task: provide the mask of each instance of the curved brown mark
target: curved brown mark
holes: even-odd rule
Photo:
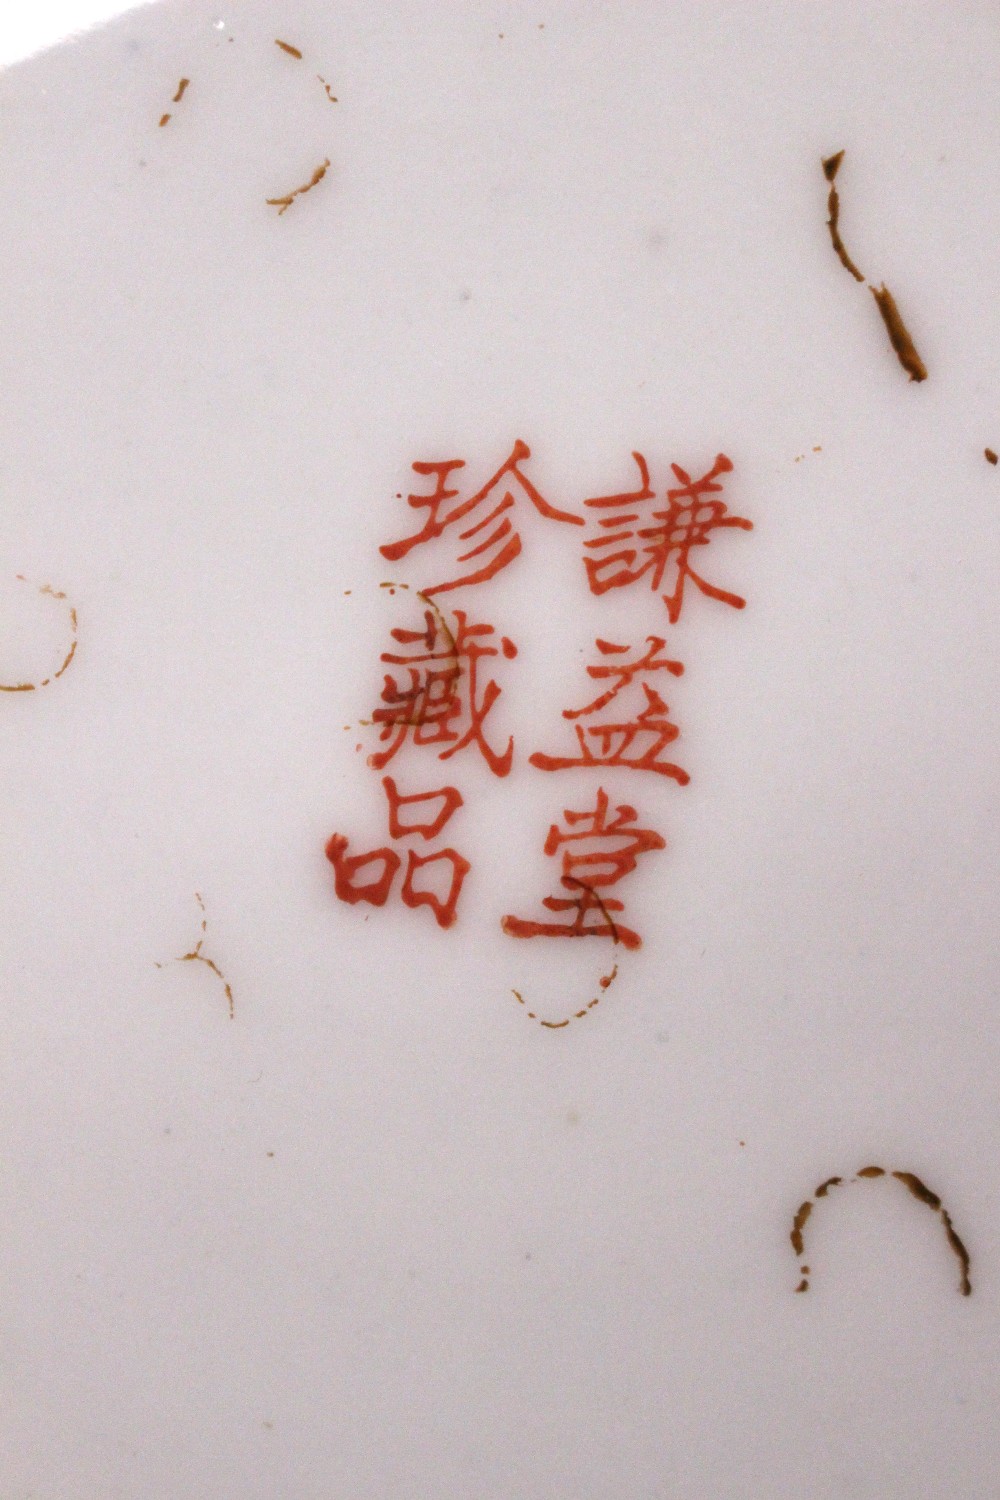
[[[284,196],[266,200],[267,205],[279,207],[279,217],[290,207],[296,198],[308,192],[322,180],[330,166],[330,161],[328,157],[320,166],[316,168],[308,182],[300,186]]]
[[[193,950],[169,962],[199,962],[205,965],[222,983],[228,1005],[230,1019],[235,1020],[234,996],[230,985],[216,963],[201,952],[207,931],[207,919],[204,901],[200,893],[194,893],[202,913],[200,928],[202,934]],[[167,963],[155,963],[157,968],[164,968]]]
[[[0,683],[0,692],[27,692],[46,687],[63,675],[74,658],[77,649],[78,621],[76,608],[68,603],[66,593],[55,590],[50,584],[38,585],[38,593],[67,604],[71,633],[71,640],[69,648],[60,665],[51,675],[36,682],[27,682],[11,684]],[[17,574],[16,578],[18,582],[30,583],[23,575]]]
[[[555,1030],[567,1028],[572,1020],[585,1018],[600,1002],[618,974],[618,963],[614,962],[612,968],[607,974],[600,976],[598,983],[602,993],[590,1000],[585,1006],[559,1021],[544,1020],[535,1012],[529,1009],[521,993],[515,989],[511,990],[517,1000],[525,1009],[528,1018],[538,1022],[543,1028]],[[616,947],[619,941],[617,929],[611,916],[597,891],[591,886],[575,877],[565,876],[566,881],[579,887],[592,895],[600,909],[613,935],[613,941]]]
[[[911,381],[920,382],[927,378],[927,369],[918,353],[893,296],[884,283],[879,289],[869,283],[869,287],[884,323],[892,346],[902,367],[909,374]],[[843,265],[859,283],[864,284],[866,279],[849,255],[839,233],[839,197],[834,183],[845,153],[841,151],[821,161],[824,175],[830,186],[828,201],[829,215],[828,226],[833,247]]]
[[[959,1290],[963,1296],[970,1296],[972,1289],[970,1274],[970,1256],[964,1244],[955,1230],[952,1219],[943,1206],[940,1198],[915,1173],[899,1170],[888,1172],[877,1164],[861,1168],[851,1181],[875,1180],[889,1175],[904,1185],[914,1198],[940,1216],[949,1246],[959,1262],[961,1272]],[[790,1237],[796,1256],[800,1259],[804,1253],[804,1228],[815,1204],[807,1199],[796,1211]],[[840,1184],[845,1180],[836,1176],[827,1179],[816,1188],[815,1195],[817,1199],[825,1197],[831,1188]],[[800,1268],[802,1278],[795,1289],[796,1294],[808,1291],[810,1267],[803,1264]]]
[[[893,1171],[892,1176],[897,1180],[903,1183],[917,1199],[935,1211],[940,1210],[941,1206],[941,1199],[934,1193],[914,1174],[903,1171]]]
[[[839,195],[835,186],[835,179],[845,153],[841,151],[823,160],[822,165],[824,174],[830,186],[828,201],[829,218],[827,222],[833,247],[842,264],[859,283],[864,283],[865,278],[848,253],[839,232]]]
[[[338,102],[337,96],[333,95],[329,84],[321,75],[317,74],[317,78],[323,86],[327,96],[330,102],[334,103]]]

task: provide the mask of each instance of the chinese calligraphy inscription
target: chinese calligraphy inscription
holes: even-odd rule
[[[635,489],[585,498],[577,510],[543,496],[530,474],[531,449],[520,438],[485,483],[466,483],[464,458],[413,462],[418,482],[405,503],[422,518],[418,529],[380,546],[381,556],[397,564],[435,542],[433,579],[412,590],[423,606],[421,623],[394,626],[380,660],[384,668],[381,696],[367,723],[378,737],[367,764],[382,775],[389,841],[369,851],[352,852],[348,835],[335,831],[325,846],[340,901],[385,906],[398,882],[398,898],[411,909],[425,906],[441,928],[454,926],[472,861],[456,847],[435,843],[466,800],[457,785],[429,786],[413,772],[418,759],[448,763],[470,752],[495,778],[508,779],[517,764],[514,734],[498,734],[488,719],[505,691],[518,648],[509,634],[468,605],[465,596],[515,564],[526,550],[522,531],[542,523],[581,530],[583,572],[593,598],[645,581],[660,595],[671,627],[680,621],[690,586],[705,598],[742,610],[746,600],[717,581],[700,559],[716,531],[752,529],[752,521],[730,512],[721,490],[734,465],[722,452],[699,477],[673,463],[673,482],[657,492],[645,456],[633,451],[639,481]],[[690,773],[667,753],[681,734],[666,696],[666,682],[685,673],[661,633],[616,640],[595,632],[586,688],[561,713],[565,733],[526,755],[526,766],[542,773],[597,772],[589,802],[565,807],[543,842],[544,855],[557,861],[557,889],[541,897],[536,915],[503,914],[498,925],[511,939],[598,938],[630,952],[641,948],[641,933],[627,921],[619,886],[636,871],[641,856],[666,849],[666,839],[634,805],[622,779],[640,773],[685,787]],[[617,973],[617,963],[599,979],[600,995],[560,1020],[541,1020],[517,989],[513,993],[532,1019],[553,1030],[591,1013]],[[441,597],[461,590],[464,607],[443,604]],[[392,594],[411,585],[382,585]]]

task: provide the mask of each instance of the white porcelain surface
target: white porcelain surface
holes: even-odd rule
[[[79,649],[57,681],[0,698],[3,1389],[6,1500],[331,1500],[914,1500],[995,1496],[1000,1355],[996,830],[996,601],[1000,426],[998,26],[988,4],[519,5],[234,2],[152,6],[0,77],[0,390],[0,682],[38,680],[60,664],[75,606]],[[413,461],[463,457],[481,484],[519,439],[531,445],[530,477],[552,504],[583,514],[583,499],[634,486],[638,449],[662,494],[674,462],[699,474],[726,452],[725,500],[756,529],[714,535],[703,572],[748,599],[742,612],[692,592],[675,627],[648,588],[588,593],[578,529],[526,517],[523,555],[496,580],[452,599],[517,640],[490,727],[516,738],[515,770],[500,781],[466,753],[448,766],[467,798],[454,834],[473,862],[454,928],[439,931],[426,911],[339,903],[323,847],[336,829],[364,848],[385,841],[379,777],[365,765],[387,631],[427,577],[420,549],[390,565],[377,547],[406,533]],[[666,692],[691,785],[626,771],[613,788],[667,838],[621,891],[642,938],[597,1007],[558,1032],[539,1028],[511,992],[555,1018],[589,1000],[612,945],[514,940],[498,924],[554,889],[541,841],[562,807],[582,807],[601,777],[532,771],[527,753],[555,747],[598,636],[639,641],[658,630],[687,670]],[[809,1294],[798,1296],[791,1216],[822,1180],[872,1163],[915,1173],[940,1194],[973,1258],[967,1299],[939,1220],[892,1180],[845,1185],[808,1223]],[[869,296],[832,253],[821,159],[841,149],[841,231],[867,277],[894,292],[930,376],[909,382]],[[266,202],[304,184],[326,158],[328,173],[282,215]],[[440,785],[443,769],[414,749],[407,771]]]

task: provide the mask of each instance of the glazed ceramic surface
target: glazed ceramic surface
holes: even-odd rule
[[[234,3],[153,5],[10,69],[0,78],[0,508],[0,1004],[3,1140],[3,1494],[10,1500],[332,1500],[920,1500],[995,1496],[1000,1392],[996,761],[1000,354],[996,15],[987,4]]]

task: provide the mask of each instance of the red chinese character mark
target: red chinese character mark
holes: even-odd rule
[[[512,936],[524,938],[540,936],[607,937],[632,950],[642,945],[640,935],[615,920],[610,913],[625,910],[621,900],[600,894],[601,890],[616,884],[635,869],[639,854],[666,847],[664,838],[653,830],[638,828],[636,809],[626,804],[619,805],[614,816],[608,818],[609,798],[602,788],[598,790],[595,808],[587,811],[564,810],[565,829],[551,825],[543,850],[550,857],[562,849],[560,884],[567,890],[579,892],[575,897],[544,897],[541,904],[552,913],[575,913],[571,921],[541,922],[509,915],[502,918],[502,929]]]
[[[435,791],[406,795],[400,793],[393,778],[386,776],[382,782],[389,805],[389,833],[394,840],[413,834],[418,834],[427,839],[435,837],[449,820],[458,807],[464,805],[464,800],[456,788],[446,787]],[[399,811],[404,807],[415,807],[421,804],[431,803],[438,799],[442,802],[439,811],[429,822],[416,822],[404,823]]]
[[[585,541],[584,546],[601,554],[584,558],[590,589],[596,595],[631,584],[649,572],[651,589],[659,591],[668,565],[671,569],[672,585],[662,596],[671,623],[676,623],[681,613],[685,584],[689,578],[702,593],[741,609],[746,602],[742,597],[709,583],[689,565],[692,548],[708,545],[712,531],[725,528],[754,529],[751,520],[728,514],[725,502],[707,497],[721,492],[718,476],[732,471],[733,466],[727,455],[719,454],[710,470],[696,481],[678,465],[671,465],[680,487],[668,490],[666,508],[645,512],[640,508],[656,497],[649,484],[649,468],[640,452],[632,452],[639,469],[641,484],[637,491],[587,499],[585,506],[618,512],[600,518],[597,524],[608,533]],[[637,525],[645,517],[655,524]],[[608,547],[619,547],[615,552],[604,552]]]
[[[453,848],[435,850],[420,856],[411,848],[406,850],[407,864],[400,890],[400,898],[407,907],[429,906],[440,926],[448,928],[456,921],[458,898],[471,864]],[[363,901],[376,906],[385,906],[402,863],[400,854],[388,845],[354,856],[348,855],[349,839],[336,832],[327,842],[325,853],[334,870],[335,890],[339,899],[353,905]],[[456,787],[446,787],[424,793],[401,794],[392,778],[384,777],[383,784],[388,802],[390,835],[394,840],[415,835],[428,839],[435,837],[464,802]],[[436,801],[441,803],[437,814],[427,822],[403,823],[399,809]],[[436,866],[450,868],[447,886],[442,895],[433,879],[429,884],[417,879],[418,873]],[[361,872],[372,866],[378,867],[378,875],[367,880],[359,877]]]
[[[336,832],[328,841],[325,850],[326,856],[334,868],[336,894],[340,900],[352,904],[364,901],[376,906],[385,905],[400,864],[400,857],[394,850],[386,846],[357,856],[348,856],[349,839]],[[366,882],[357,880],[358,872],[377,862],[381,862],[381,871],[377,878]]]
[[[570,719],[600,711],[641,673],[665,670],[678,677],[684,673],[683,664],[678,661],[658,657],[658,653],[665,647],[665,640],[651,635],[646,638],[648,649],[642,657],[634,661],[601,663],[588,665],[587,674],[596,681],[615,679],[613,686],[583,708],[563,711],[563,717]],[[628,645],[620,645],[598,638],[594,641],[602,656],[621,655],[633,649]]]
[[[625,910],[622,901],[609,897],[601,901],[591,887],[581,886],[582,894],[574,899],[551,897],[542,898],[541,904],[548,910],[557,913],[573,911],[575,915],[571,922],[540,922],[509,915],[502,919],[501,928],[509,935],[521,938],[544,936],[580,937],[587,936],[608,937],[630,949],[641,947],[641,938],[633,931],[614,921],[609,912]],[[589,913],[599,913],[597,923],[587,923]]]
[[[552,756],[538,751],[529,757],[530,763],[539,769],[553,771],[582,766],[626,767],[666,775],[684,786],[690,780],[688,773],[674,763],[661,759],[661,752],[679,736],[679,730],[668,717],[668,704],[646,681],[640,684],[646,699],[645,707],[631,718],[622,718],[585,727],[577,722],[574,726],[580,753],[574,756]],[[648,636],[646,653],[636,659],[593,664],[587,667],[588,675],[599,682],[611,680],[613,684],[590,703],[579,709],[563,710],[563,717],[570,720],[601,712],[641,674],[664,670],[677,677],[683,673],[682,663],[660,656],[666,642],[657,636]],[[628,645],[619,645],[597,638],[596,645],[603,656],[619,656],[632,650]]]
[[[450,848],[419,857],[412,849],[408,851],[408,864],[401,891],[402,900],[407,907],[415,908],[420,905],[430,906],[439,925],[445,928],[450,927],[455,920],[457,904],[462,885],[471,865],[462,855]],[[446,896],[442,899],[431,886],[421,889],[415,884],[414,877],[417,871],[442,862],[451,866],[451,873]]]
[[[456,558],[459,576],[422,590],[429,596],[463,586],[484,582],[495,576],[522,552],[520,534],[514,528],[510,514],[516,503],[516,485],[543,518],[575,525],[585,524],[582,517],[555,508],[544,499],[520,468],[522,461],[531,457],[529,447],[519,439],[505,462],[480,490],[465,500],[458,500],[460,489],[448,486],[452,472],[466,466],[462,458],[440,462],[413,462],[412,469],[422,476],[434,476],[434,488],[430,494],[409,493],[407,500],[409,507],[428,511],[422,529],[411,536],[380,546],[381,555],[394,562],[406,556],[412,548],[442,536],[445,530],[468,519],[471,523],[458,533],[458,541],[473,544]],[[487,506],[487,515],[473,520],[474,513]],[[449,508],[449,501],[459,501]]]
[[[469,624],[466,612],[455,609],[456,631],[441,649],[437,637],[446,631],[439,610],[425,612],[425,631],[392,630],[391,635],[400,645],[419,648],[413,653],[385,652],[381,657],[382,662],[406,668],[408,682],[386,673],[381,697],[384,706],[374,710],[371,721],[381,727],[380,739],[387,747],[370,755],[368,764],[380,771],[393,759],[409,737],[416,746],[445,745],[437,757],[445,761],[470,745],[477,746],[491,771],[500,778],[509,774],[513,757],[513,737],[502,752],[495,751],[486,738],[483,724],[502,692],[492,678],[479,694],[479,662],[486,657],[514,658],[517,648],[507,637],[501,637],[499,648],[482,644],[483,638],[494,636],[494,628],[487,624]]]

